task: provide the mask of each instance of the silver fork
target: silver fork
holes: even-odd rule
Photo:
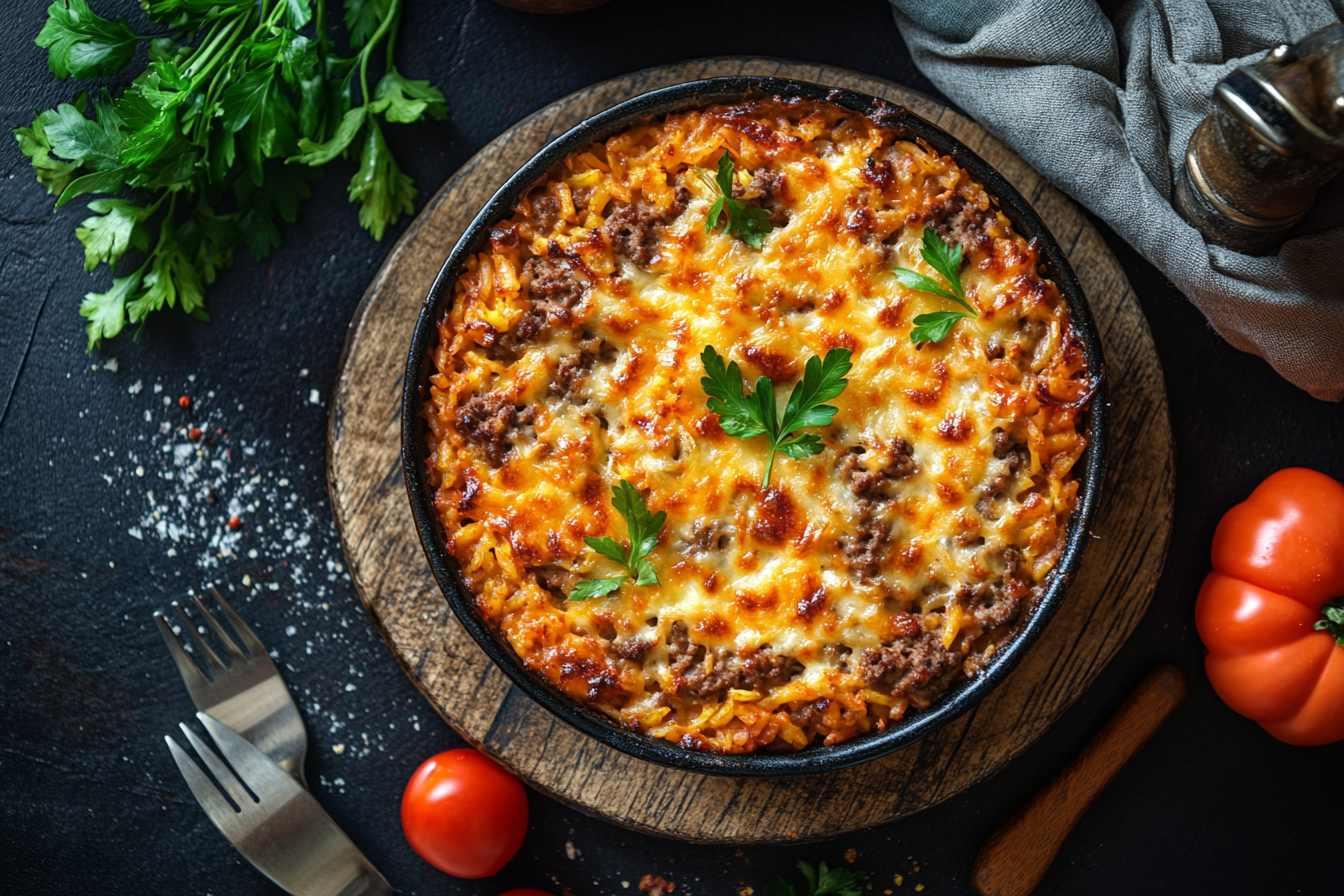
[[[186,651],[162,612],[155,611],[154,617],[196,708],[211,715],[260,749],[306,789],[303,767],[307,746],[306,731],[296,705],[262,643],[215,588],[211,588],[213,596],[245,650],[236,645],[198,596],[193,596],[194,604],[232,660],[226,665],[201,635],[183,607],[176,600],[172,603],[204,658],[210,674],[206,675]]]
[[[198,711],[197,718],[217,744],[227,764],[183,722],[180,728],[211,774],[228,795],[228,799],[170,735],[164,737],[177,765],[207,816],[244,857],[278,885],[296,896],[383,896],[395,893],[387,882],[306,790],[256,747],[206,713]]]

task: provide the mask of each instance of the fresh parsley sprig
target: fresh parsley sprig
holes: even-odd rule
[[[852,871],[842,868],[829,869],[824,860],[815,868],[805,861],[799,860],[797,867],[807,881],[807,888],[801,896],[861,896],[861,886],[867,882],[869,875],[862,871]],[[776,896],[799,896],[793,885],[781,876],[774,882],[767,886],[767,890]]]
[[[703,169],[694,169],[704,182],[719,194],[706,219],[706,233],[718,228],[722,217],[725,231],[755,249],[762,249],[764,236],[771,232],[772,227],[767,209],[745,205],[744,201],[733,198],[734,163],[726,149],[719,159],[717,177],[712,179]]]
[[[959,319],[977,317],[979,313],[966,299],[959,272],[963,254],[961,244],[948,245],[932,228],[926,227],[923,235],[922,260],[946,279],[951,288],[950,292],[932,278],[909,269],[898,268],[893,271],[899,282],[910,289],[935,294],[962,306],[966,311],[942,311],[922,314],[914,318],[911,339],[912,343],[938,342],[945,338]]]
[[[623,479],[613,491],[613,506],[627,522],[629,545],[627,550],[611,537],[585,539],[586,544],[595,551],[624,566],[627,572],[621,576],[582,581],[571,592],[568,600],[577,601],[609,594],[617,590],[625,580],[633,578],[636,585],[644,586],[660,584],[657,574],[647,556],[655,547],[667,516],[665,510],[650,515],[643,495],[628,481]]]
[[[729,436],[745,439],[765,434],[770,440],[770,451],[761,488],[769,486],[775,454],[780,451],[798,460],[821,453],[825,446],[815,433],[799,433],[804,428],[829,425],[839,408],[822,403],[840,395],[849,383],[844,377],[852,367],[849,349],[833,348],[823,358],[814,355],[806,363],[803,377],[791,392],[782,419],[778,413],[773,382],[769,377],[760,377],[751,395],[744,394],[744,382],[737,362],[727,364],[712,346],[706,346],[702,354],[702,361],[706,374],[701,381],[703,390],[709,397],[708,408],[719,415],[720,425]]]
[[[116,74],[131,63],[140,44],[148,41],[148,67],[116,98],[105,89],[89,103],[85,94],[42,114],[13,134],[58,208],[82,194],[102,194],[75,233],[84,246],[87,271],[105,263],[115,273],[110,290],[86,295],[82,308],[91,349],[157,310],[174,306],[205,321],[204,288],[233,263],[235,250],[245,245],[258,260],[280,245],[278,221],[293,222],[319,167],[339,155],[357,153],[360,165],[349,186],[350,201],[360,203],[359,221],[377,240],[401,214],[412,212],[417,189],[392,159],[379,122],[400,123],[448,115],[443,95],[426,82],[406,79],[392,63],[402,0],[343,0],[353,56],[338,55],[328,29],[326,0],[140,0],[147,17],[165,32],[148,36],[93,13],[86,0],[55,0],[36,42],[47,49],[49,69],[59,78],[85,79]],[[371,90],[370,65],[379,47],[386,70]],[[144,255],[133,271],[117,268],[131,250]]]

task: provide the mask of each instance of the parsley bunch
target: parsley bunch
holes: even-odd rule
[[[861,896],[861,886],[867,882],[869,875],[862,871],[852,871],[842,868],[829,868],[823,860],[816,868],[801,859],[797,865],[798,870],[802,873],[808,885],[802,896]],[[777,896],[799,896],[793,885],[787,882],[783,877],[779,877],[775,882],[767,887],[768,891]]]
[[[938,295],[962,306],[966,311],[944,311],[922,314],[914,318],[911,339],[912,343],[938,342],[945,338],[959,319],[977,317],[979,313],[966,299],[959,273],[963,252],[961,245],[950,246],[931,228],[926,227],[923,235],[922,260],[943,276],[951,287],[951,293],[930,277],[908,269],[898,268],[893,271],[899,281],[908,288]]]
[[[744,439],[766,434],[770,442],[770,451],[761,488],[768,488],[776,452],[782,452],[799,460],[819,453],[825,448],[820,437],[813,433],[800,433],[803,428],[829,425],[838,409],[822,403],[840,395],[849,383],[844,377],[852,367],[849,349],[830,349],[824,359],[814,355],[806,363],[803,377],[791,392],[782,419],[778,413],[773,383],[769,377],[759,377],[752,395],[745,395],[743,378],[736,362],[727,365],[712,346],[706,346],[702,354],[702,361],[706,374],[700,382],[708,397],[707,407],[719,415],[720,425],[727,435]]]
[[[717,178],[712,178],[700,168],[695,169],[703,181],[719,194],[706,219],[706,232],[711,232],[718,227],[722,216],[725,231],[738,238],[751,247],[758,250],[762,248],[764,236],[772,231],[768,210],[756,207],[749,207],[741,200],[733,198],[734,163],[726,149],[719,159]]]
[[[612,537],[586,538],[584,542],[595,551],[625,567],[627,573],[616,577],[581,581],[571,592],[569,600],[577,601],[609,594],[617,590],[626,579],[634,578],[636,585],[644,586],[660,584],[657,574],[647,556],[655,547],[667,516],[665,511],[650,515],[643,495],[628,481],[623,480],[613,491],[613,506],[627,522],[629,548],[624,550]]]
[[[148,36],[94,14],[86,0],[56,0],[36,43],[48,49],[49,68],[59,79],[112,76],[130,63],[141,41],[148,41],[149,66],[116,98],[105,90],[89,104],[86,94],[38,115],[32,125],[13,133],[58,208],[82,194],[102,194],[75,233],[84,246],[86,271],[104,262],[115,273],[110,290],[86,295],[79,313],[86,318],[90,349],[164,307],[176,307],[205,321],[204,290],[244,244],[259,260],[280,244],[277,219],[293,223],[319,167],[341,154],[357,153],[361,165],[349,184],[349,198],[360,203],[359,221],[377,240],[402,213],[412,213],[417,190],[391,157],[379,122],[402,123],[448,115],[443,95],[425,81],[409,80],[395,68],[393,49],[402,0],[343,0],[352,56],[339,56],[328,31],[326,0],[140,0],[148,18],[167,32]],[[370,90],[370,61],[377,46],[384,45],[385,71]],[[116,267],[131,249],[143,254],[134,270]]]

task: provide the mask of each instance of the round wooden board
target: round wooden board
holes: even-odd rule
[[[328,480],[334,512],[355,587],[394,655],[437,711],[465,738],[506,765],[536,789],[591,815],[640,831],[700,842],[750,843],[828,837],[894,820],[945,800],[1000,770],[1029,746],[1080,696],[1121,646],[1147,607],[1166,555],[1173,501],[1173,452],[1164,381],[1147,323],[1119,264],[1076,206],[981,127],[927,97],[886,81],[833,67],[741,57],[685,62],[623,76],[574,93],[523,120],[480,151],[438,191],[389,255],[354,315],[333,400],[329,437]],[[785,77],[860,91],[906,106],[948,130],[999,169],[1033,204],[1067,252],[1091,304],[1103,341],[1111,388],[1111,455],[1094,539],[1077,578],[1043,636],[1009,677],[976,708],[927,739],[868,765],[819,776],[776,780],[718,778],[659,767],[619,753],[573,730],[515,689],[461,628],[435,584],[414,529],[401,474],[399,410],[406,353],[414,323],[430,284],[468,221],[501,184],[547,141],[600,110],[648,90],[708,77],[742,74]]]

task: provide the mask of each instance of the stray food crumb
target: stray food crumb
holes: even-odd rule
[[[653,896],[662,896],[673,892],[676,888],[676,884],[654,875],[646,874],[641,878],[638,889]]]
[[[565,851],[566,855],[569,860],[574,860],[578,853],[572,842],[567,841],[565,844]]]
[[[332,747],[334,753],[339,755],[344,753],[346,748],[344,743],[340,744],[337,744]]]
[[[744,886],[737,891],[740,896],[753,896],[754,890],[751,886]]]
[[[185,394],[178,399],[178,403],[181,408],[186,409],[190,408],[192,401],[190,397]]]
[[[624,889],[628,889],[630,885],[629,881],[625,880],[621,880],[621,885]]]
[[[916,892],[922,891],[924,889],[924,885],[921,883],[922,884],[917,884],[914,888]]]
[[[859,854],[855,848],[850,848],[844,853],[844,857],[847,862],[851,864],[855,862]]]
[[[903,886],[903,876],[900,874],[894,874],[894,882],[897,887]]]
[[[790,832],[790,837],[794,839],[798,838],[798,832],[795,830]]]
[[[890,896],[894,892],[890,889],[885,889],[883,892],[884,896]]]

